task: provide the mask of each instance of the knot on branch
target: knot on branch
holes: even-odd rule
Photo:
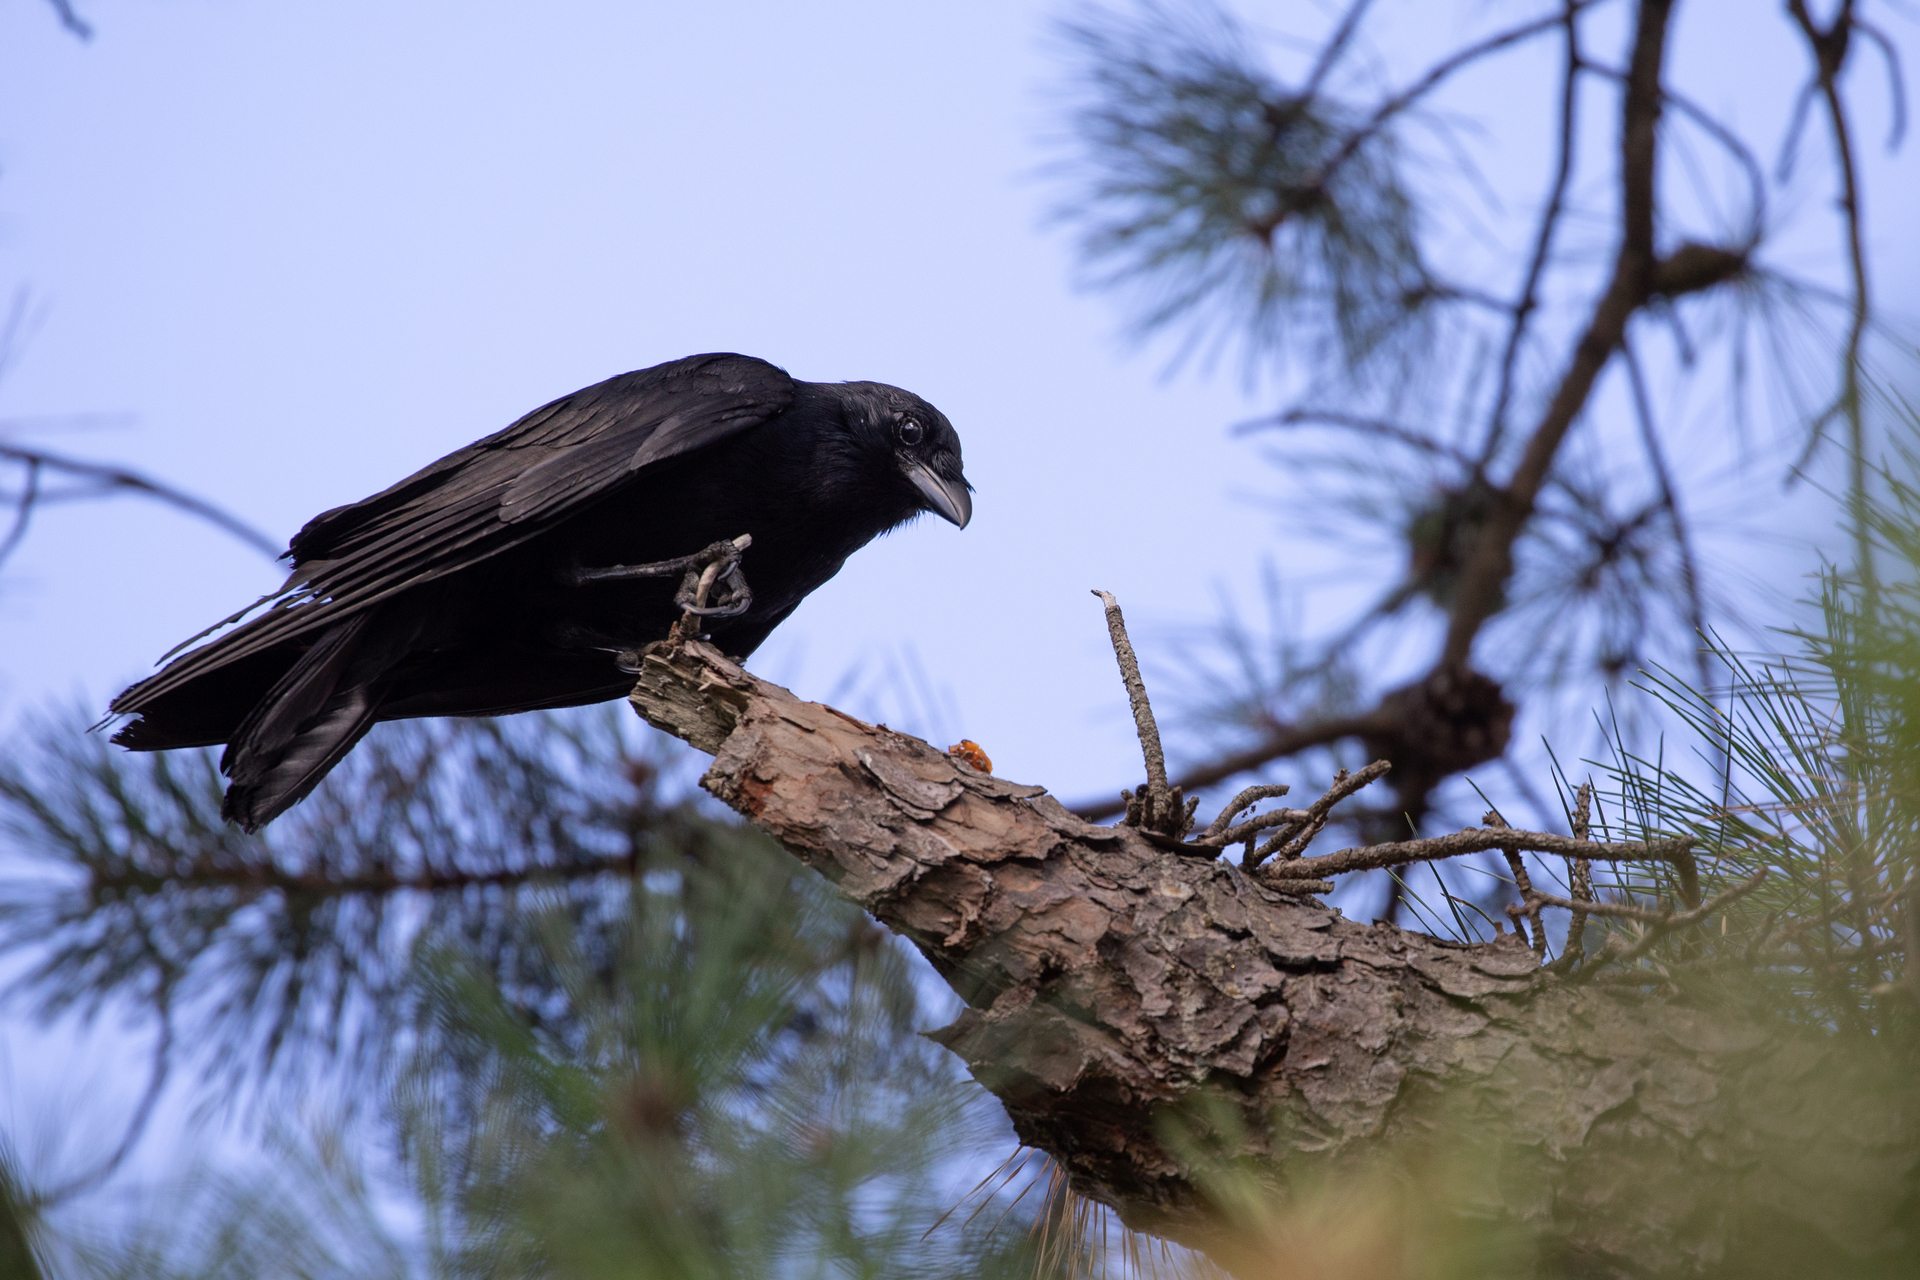
[[[1420,680],[1386,694],[1373,720],[1379,727],[1363,737],[1369,753],[1392,762],[1397,790],[1403,795],[1423,795],[1445,778],[1501,756],[1508,744],[1515,708],[1494,680],[1462,664],[1445,664]]]
[[[1414,512],[1406,527],[1408,585],[1444,609],[1453,605],[1461,576],[1472,559],[1481,536],[1495,520],[1505,495],[1483,478],[1476,477],[1463,485],[1442,487],[1424,507]]]
[[[1149,840],[1164,847],[1178,847],[1194,826],[1199,797],[1185,797],[1182,787],[1175,785],[1164,787],[1157,792],[1150,784],[1136,790],[1122,789],[1121,796],[1125,809],[1124,824],[1139,828]]]
[[[1742,274],[1748,266],[1748,253],[1688,241],[1655,265],[1650,285],[1653,295],[1671,298],[1706,290]]]

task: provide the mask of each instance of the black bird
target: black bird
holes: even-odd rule
[[[735,354],[704,354],[617,376],[559,399],[369,498],[316,516],[290,542],[291,576],[280,590],[215,626],[230,626],[263,605],[266,612],[176,659],[114,700],[110,712],[138,714],[112,740],[138,751],[224,744],[225,817],[253,831],[304,797],[376,721],[420,716],[489,715],[600,702],[627,694],[634,680],[621,655],[666,635],[691,597],[674,583],[706,548],[717,602],[703,607],[710,636],[725,652],[743,659],[857,548],[926,510],[964,527],[972,512],[959,441],[946,417],[919,397],[883,383],[803,383],[768,362]]]

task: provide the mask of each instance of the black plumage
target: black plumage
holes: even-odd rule
[[[679,576],[583,579],[581,571],[664,562],[746,533],[752,540],[739,561],[752,597],[744,613],[707,619],[715,643],[744,658],[860,545],[926,510],[965,526],[972,510],[957,437],[945,417],[919,397],[882,383],[802,383],[764,360],[711,353],[621,375],[561,398],[369,498],[316,516],[290,542],[291,575],[280,591],[219,625],[240,624],[118,695],[110,710],[138,715],[113,740],[136,751],[225,744],[226,817],[252,830],[300,800],[376,721],[431,715],[489,715],[597,702],[624,695],[633,682],[617,656],[664,636],[682,611],[673,599]]]

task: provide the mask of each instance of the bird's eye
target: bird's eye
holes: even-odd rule
[[[901,444],[908,447],[914,447],[921,443],[925,434],[924,429],[918,422],[911,419],[905,419],[899,423],[896,429],[896,435]]]

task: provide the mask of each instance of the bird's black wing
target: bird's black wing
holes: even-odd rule
[[[765,361],[735,354],[708,354],[614,377],[543,406],[503,430],[448,455],[381,493],[315,517],[290,542],[293,575],[265,613],[217,641],[190,652],[114,700],[113,712],[133,711],[196,676],[341,620],[411,587],[454,573],[519,545],[621,486],[647,465],[711,444],[776,416],[794,401],[794,382],[785,372]]]

